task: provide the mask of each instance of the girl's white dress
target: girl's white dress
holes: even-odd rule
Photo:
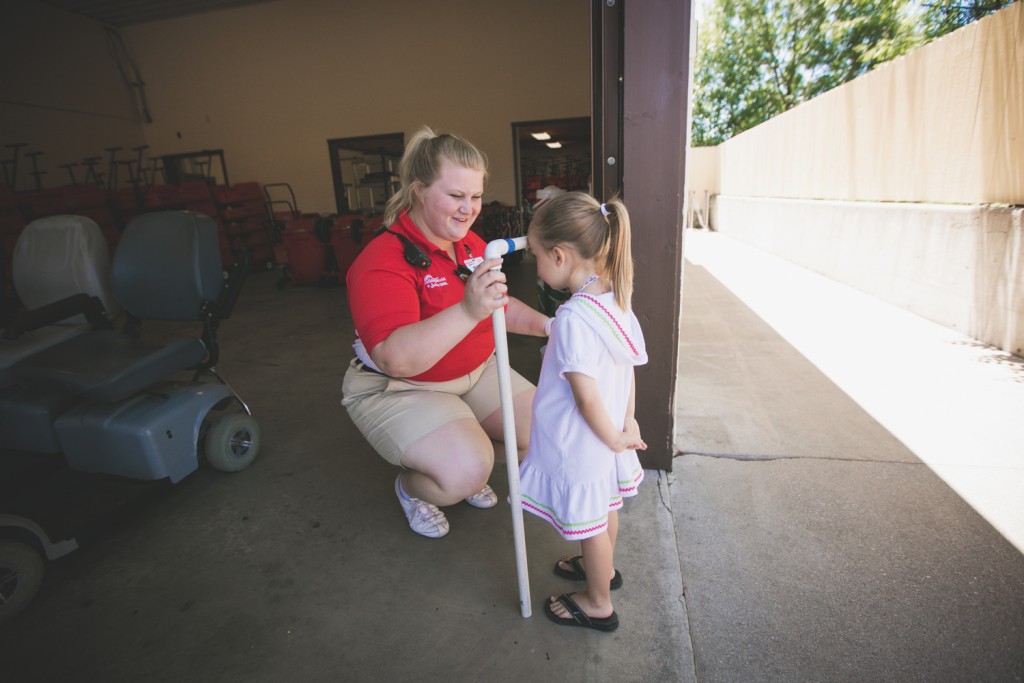
[[[631,311],[624,311],[616,305],[613,293],[594,295],[579,293],[560,306],[545,353],[534,402],[529,450],[520,468],[520,488],[524,509],[547,520],[567,539],[575,540],[597,535],[607,528],[608,512],[622,507],[622,498],[635,495],[644,473],[634,450],[616,454],[601,441],[587,424],[577,407],[565,372],[579,372],[595,379],[608,413],[618,429],[623,427],[634,367],[648,362],[644,340],[637,318]]]

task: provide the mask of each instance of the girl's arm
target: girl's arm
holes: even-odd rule
[[[627,430],[632,422],[634,428],[629,431],[621,431],[615,427],[601,399],[597,383],[593,378],[578,372],[567,372],[565,375],[570,385],[576,404],[584,419],[601,441],[616,453],[631,449],[645,450],[646,445],[640,436],[638,427],[635,427],[635,420],[627,419]],[[632,413],[633,391],[632,386],[627,417]]]
[[[633,434],[638,439],[640,439],[640,429],[634,415],[635,403],[635,368],[631,373],[631,382],[630,393],[627,405],[626,413],[624,421],[624,431],[629,434]]]

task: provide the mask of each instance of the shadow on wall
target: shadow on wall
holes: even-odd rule
[[[975,228],[974,297],[968,335],[986,341],[1018,356],[1024,356],[1024,208],[1010,209],[994,209],[982,212],[980,224]]]

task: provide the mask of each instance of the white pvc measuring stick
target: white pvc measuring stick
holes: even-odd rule
[[[522,505],[519,483],[519,466],[512,393],[510,367],[504,309],[499,308],[493,312],[492,317],[497,365],[508,478],[509,496],[511,507],[521,614],[524,619],[532,615]],[[491,241],[485,249],[485,259],[492,259],[526,247],[526,236],[512,239],[502,239]]]

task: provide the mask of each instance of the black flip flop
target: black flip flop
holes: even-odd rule
[[[554,573],[560,577],[572,580],[586,581],[586,573],[580,562],[582,555],[572,557],[557,561],[554,567]],[[610,582],[610,590],[616,590],[622,586],[623,580],[621,573],[616,569],[614,575]],[[570,569],[566,569],[560,566],[561,561],[569,565]]]
[[[544,603],[544,611],[548,618],[560,625],[569,626],[576,626],[606,632],[614,631],[619,625],[618,615],[613,611],[610,616],[601,618],[587,616],[569,594],[563,594],[555,598],[569,611],[571,618],[564,618],[557,615],[552,611],[550,600]]]

